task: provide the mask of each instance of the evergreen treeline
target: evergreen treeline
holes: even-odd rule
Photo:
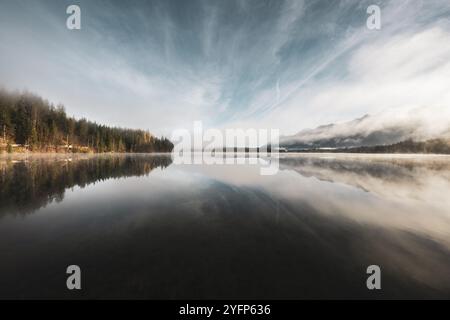
[[[433,139],[425,141],[419,141],[407,140],[389,145],[364,146],[333,149],[312,149],[302,150],[299,152],[311,152],[334,153],[401,153],[434,154],[450,154],[450,140],[442,139]],[[288,151],[294,151],[293,149]]]
[[[436,154],[450,154],[450,141],[446,141],[445,139],[432,139],[425,141],[418,141],[408,140],[400,142],[395,144],[380,146],[371,146],[354,148],[348,149],[349,152],[358,153],[413,153]]]
[[[42,98],[30,93],[12,93],[0,88],[0,146],[4,144],[10,153],[14,146],[21,147],[28,150],[45,152],[63,150],[70,150],[74,152],[170,152],[173,148],[173,144],[166,138],[156,138],[147,131],[110,127],[92,122],[85,119],[77,120],[72,117],[68,117],[62,105],[55,106]]]

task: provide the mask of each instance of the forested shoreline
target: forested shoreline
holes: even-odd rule
[[[356,153],[385,154],[401,154],[399,153],[408,154],[450,154],[450,140],[446,139],[432,139],[424,141],[413,141],[412,139],[388,145],[363,146],[359,147],[337,148],[332,149],[330,148],[316,148],[295,150],[295,149],[288,150],[288,152],[319,153]]]
[[[152,135],[149,131],[111,127],[93,122],[86,119],[76,119],[67,115],[63,105],[56,106],[37,95],[27,92],[11,92],[0,88],[0,152],[80,152],[84,153],[129,152],[145,153],[152,152],[171,152],[174,146],[166,137],[158,138]]]

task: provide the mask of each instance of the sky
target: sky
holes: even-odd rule
[[[301,130],[329,123],[348,121],[365,115],[386,112],[393,114],[420,107],[439,122],[439,110],[450,110],[450,0],[341,1],[325,0],[179,0],[131,1],[0,0],[0,86],[12,90],[29,90],[56,104],[63,103],[68,114],[115,126],[148,129],[155,134],[169,136],[174,129],[192,128],[194,121],[201,120],[205,128],[276,128],[283,134],[292,134]],[[73,3],[81,7],[81,30],[69,30],[66,26],[66,8]],[[381,7],[381,30],[370,30],[366,27],[367,7],[373,4]]]

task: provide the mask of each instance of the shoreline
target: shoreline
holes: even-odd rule
[[[276,156],[280,158],[297,157],[299,156],[304,157],[340,158],[379,158],[406,159],[410,158],[421,159],[431,158],[450,159],[450,154],[418,153],[368,153],[334,152],[283,152],[277,153],[273,152],[259,155],[263,157],[267,157]],[[48,157],[60,158],[81,157],[117,156],[172,156],[173,152],[155,152],[141,153],[129,152],[117,153],[113,152],[109,153],[62,153],[28,152],[6,153],[0,153],[0,159],[15,158],[24,158],[35,157],[39,158]],[[224,154],[229,156],[258,157],[258,153],[232,152],[228,152]],[[193,154],[207,154],[207,152],[190,152]],[[223,153],[216,152],[216,156],[223,156]]]
[[[30,152],[26,153],[0,153],[0,159],[15,158],[41,157],[67,158],[74,157],[82,157],[89,158],[87,157],[109,156],[130,156],[128,155],[137,156],[167,156],[173,154],[170,152],[162,152],[140,153],[57,153]]]
[[[450,159],[450,154],[425,153],[363,153],[341,152],[285,152],[278,154],[287,155],[302,155],[306,156],[310,155],[319,156],[323,155],[326,156],[336,156],[359,157],[372,156],[386,157],[386,156],[403,158],[414,157],[449,157]]]

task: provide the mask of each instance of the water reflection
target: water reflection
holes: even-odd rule
[[[387,194],[383,191],[387,185],[408,191],[420,189],[421,186],[426,188],[427,179],[431,177],[438,177],[443,180],[442,183],[450,184],[450,158],[446,156],[432,156],[428,157],[420,156],[395,156],[391,158],[384,156],[353,156],[349,155],[333,157],[334,156],[310,156],[306,155],[300,156],[285,156],[280,161],[280,165],[281,169],[294,170],[303,176],[308,177],[314,177],[323,181],[343,183],[360,188],[366,191]],[[382,185],[382,188],[376,188]]]
[[[0,216],[6,213],[28,213],[45,206],[53,201],[60,202],[64,199],[65,190],[77,186],[84,187],[89,184],[108,179],[135,176],[148,175],[153,169],[158,167],[165,168],[171,164],[171,157],[166,155],[155,156],[137,155],[105,155],[101,156],[83,155],[66,156],[62,155],[52,156],[28,156],[5,157],[0,160]]]
[[[170,158],[146,157],[95,157],[87,159],[73,159],[71,163],[53,159],[3,165],[2,174],[9,183],[0,185],[2,197],[0,224],[0,297],[47,298],[275,298],[450,298],[450,159],[443,157],[362,157],[311,155],[285,155],[279,160],[280,170],[275,176],[261,176],[258,165],[171,165],[164,170],[151,170],[159,166],[165,167],[170,164]],[[74,262],[82,267],[85,285],[81,292],[68,292],[65,288],[65,267]],[[367,290],[365,269],[370,264],[380,265],[382,270],[382,290],[377,292]],[[34,185],[27,197],[10,199],[14,186],[25,175],[33,175],[25,185]],[[34,210],[34,214],[21,217],[3,214],[20,205]],[[48,199],[65,192],[63,201],[49,203]],[[27,207],[35,198],[40,200]],[[128,179],[109,179],[124,176]]]

